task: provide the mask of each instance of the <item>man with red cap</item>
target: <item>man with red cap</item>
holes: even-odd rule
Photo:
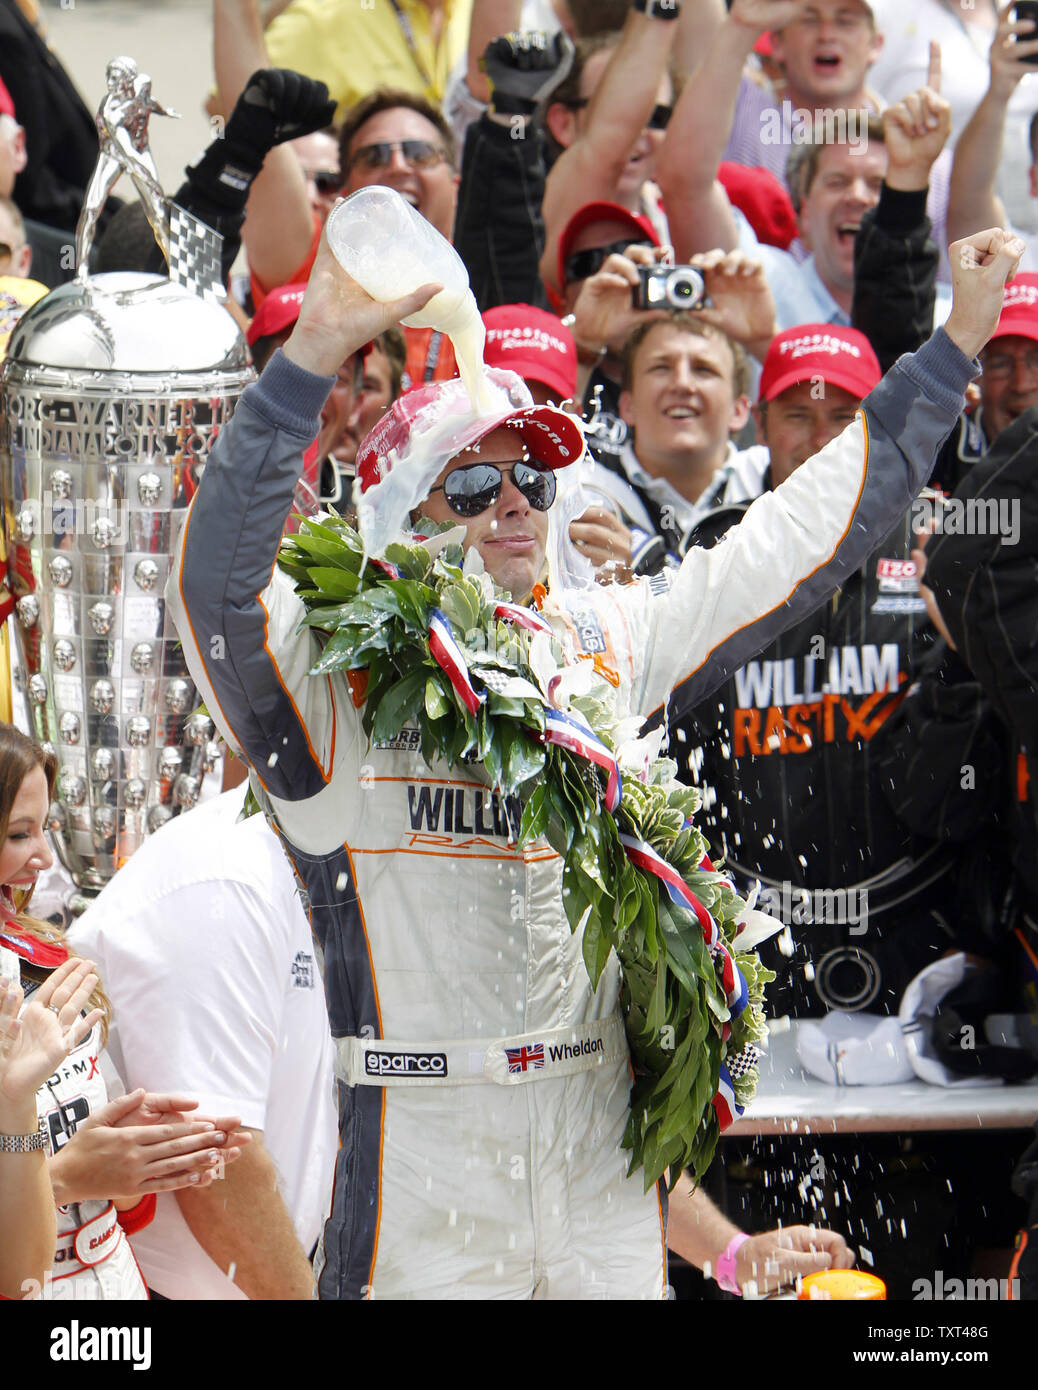
[[[991,339],[981,355],[983,373],[979,381],[980,405],[974,417],[989,445],[1014,421],[1028,409],[1038,404],[1038,273],[1019,274],[1007,287],[1002,314]]]
[[[759,401],[754,413],[763,443],[742,451],[745,462],[761,469],[761,491],[779,486],[793,471],[851,424],[864,399],[878,383],[882,375],[876,355],[865,336],[854,329],[825,324],[803,324],[775,336],[765,359],[759,385]]]
[[[963,414],[941,451],[934,473],[934,483],[947,493],[956,492],[970,474],[975,464],[986,456],[1003,432],[1031,407],[1038,405],[1038,272],[1019,273],[1006,288],[1003,310],[990,341],[979,357],[984,371],[974,386],[976,406]]]
[[[524,380],[537,404],[561,404],[576,397],[578,376],[576,347],[572,334],[555,316],[529,304],[510,304],[496,307],[485,312],[482,317],[487,331],[484,359],[487,366],[513,371]]]
[[[422,759],[422,714],[373,746],[362,729],[363,681],[310,673],[321,651],[293,581],[274,563],[300,462],[338,365],[390,325],[422,309],[439,287],[428,285],[390,304],[376,304],[340,268],[323,241],[293,335],[245,394],[217,443],[187,522],[165,594],[208,711],[243,755],[308,894],[336,1050],[341,1137],[332,1207],[317,1265],[321,1297],[662,1297],[666,1287],[664,1226],[658,1195],[630,1176],[620,1145],[628,1117],[630,1074],[615,955],[593,991],[565,911],[561,859],[543,838],[518,846],[519,799],[494,793],[495,776],[478,759],[460,766]],[[861,420],[756,507],[716,552],[692,551],[670,586],[550,587],[538,617],[516,613],[553,574],[547,559],[552,500],[584,448],[576,418],[533,401],[513,374],[490,371],[475,406],[459,382],[431,383],[397,400],[358,453],[358,524],[368,555],[390,565],[386,549],[424,517],[462,527],[471,582],[504,587],[513,616],[548,626],[567,666],[592,674],[580,655],[598,656],[603,693],[617,719],[648,710],[656,721],[702,701],[723,678],[851,575],[919,489],[957,412],[1019,251],[995,231],[978,239],[976,269],[957,269],[957,301],[947,326],[876,388]],[[437,613],[428,639],[478,705],[481,678]],[[670,1238],[689,1246],[687,1184],[672,1204]],[[467,646],[492,635],[464,632]]]

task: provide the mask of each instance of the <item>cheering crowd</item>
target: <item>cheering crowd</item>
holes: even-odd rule
[[[1038,1163],[1015,1134],[988,1160],[996,1219],[966,1202],[969,1155],[939,1141],[833,1150],[812,1194],[802,1140],[723,1141],[707,1180],[646,1192],[622,1149],[632,1080],[615,955],[593,988],[567,914],[560,858],[541,837],[517,846],[522,811],[481,762],[431,758],[418,722],[376,739],[381,671],[311,674],[323,650],[292,578],[275,564],[288,512],[398,510],[399,530],[426,521],[463,527],[466,555],[565,652],[564,686],[577,667],[611,690],[617,719],[648,718],[680,780],[703,791],[696,823],[737,887],[783,921],[759,956],[775,972],[766,1011],[827,1029],[818,1074],[847,1083],[840,1061],[878,1028],[867,1080],[1025,1084],[1038,1070],[1038,839],[1033,445],[1038,401],[1038,27],[1010,6],[942,0],[874,0],[323,0],[213,0],[215,138],[171,196],[224,237],[222,270],[257,371],[207,464],[166,595],[193,679],[227,746],[224,790],[155,832],[76,922],[34,915],[33,887],[55,868],[47,827],[58,772],[55,756],[10,725],[0,726],[0,1296],[65,1298],[665,1297],[773,1293],[868,1248],[894,1299],[938,1268],[969,1273],[979,1247],[1010,1247],[1038,1217]],[[98,155],[93,121],[50,53],[30,0],[0,4],[0,292],[14,314],[75,273],[65,256]],[[334,260],[323,227],[337,199],[377,184],[400,193],[461,255],[485,326],[491,398],[470,403],[444,332],[406,325],[439,286],[376,303]],[[107,200],[91,270],[163,270],[165,262],[142,204]],[[836,891],[863,910],[834,919],[784,909]],[[409,713],[437,720],[443,696],[424,684]],[[554,1070],[542,1060],[553,1039],[576,1055]],[[1018,1254],[1012,1273],[1035,1296],[1033,1267]],[[242,816],[246,774],[265,815]],[[984,1045],[960,1047],[961,1024],[981,1027]],[[994,1017],[1015,1019],[1012,1035],[982,1029]]]

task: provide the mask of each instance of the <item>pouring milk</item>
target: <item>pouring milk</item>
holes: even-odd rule
[[[447,240],[398,193],[384,186],[367,186],[336,205],[327,221],[328,241],[340,265],[375,300],[386,303],[433,281],[444,286],[421,310],[402,321],[407,327],[432,327],[448,335],[453,345],[460,376],[476,409],[487,409],[490,403],[484,362],[485,328],[472,293],[464,263]]]

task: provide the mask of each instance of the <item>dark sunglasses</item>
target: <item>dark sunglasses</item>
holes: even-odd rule
[[[312,180],[318,192],[325,195],[336,192],[340,189],[342,181],[338,170],[317,170],[309,173],[308,177]]]
[[[388,166],[396,150],[400,151],[404,159],[409,165],[420,168],[434,167],[446,159],[446,153],[443,148],[429,141],[417,139],[399,141],[379,142],[364,146],[354,152],[350,159],[347,172],[351,172],[358,165],[367,171],[382,169]]]
[[[629,236],[604,246],[578,251],[567,257],[564,263],[565,284],[568,284],[585,279],[599,272],[610,255],[624,253],[629,245],[653,245],[648,238],[637,239]]]
[[[429,492],[442,490],[447,503],[457,515],[468,518],[477,516],[497,502],[501,494],[503,474],[508,472],[515,487],[536,511],[547,511],[554,501],[556,494],[556,479],[553,471],[539,469],[523,461],[517,461],[509,465],[481,463],[454,469],[447,476],[444,483],[433,488]]]
[[[673,112],[673,106],[668,104],[657,104],[653,109],[646,123],[646,128],[656,130],[666,130]],[[589,104],[590,98],[576,98],[563,104],[571,109],[583,109]]]
[[[9,258],[13,255],[15,250],[20,248],[15,248],[5,242],[0,241],[0,260]]]

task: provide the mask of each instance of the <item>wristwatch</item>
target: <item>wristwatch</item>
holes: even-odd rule
[[[681,6],[679,0],[633,0],[632,9],[645,14],[650,18],[665,20],[675,20],[679,18]]]
[[[48,1145],[48,1136],[46,1120],[41,1117],[38,1124],[38,1128],[35,1133],[14,1135],[0,1134],[0,1153],[22,1153],[46,1149]]]

